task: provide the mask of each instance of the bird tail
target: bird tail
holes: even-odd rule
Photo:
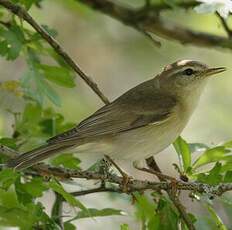
[[[7,162],[7,166],[14,169],[19,170],[25,169],[34,165],[41,161],[46,159],[56,154],[65,149],[70,148],[74,145],[68,144],[70,145],[62,145],[62,146],[57,143],[53,143],[55,144],[46,144],[30,151],[22,154],[12,159]]]

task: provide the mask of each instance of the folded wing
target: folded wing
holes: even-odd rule
[[[78,125],[72,129],[62,134],[56,136],[48,140],[48,143],[62,142],[63,141],[65,142],[74,141],[78,139],[85,139],[106,135],[112,135],[116,134],[120,132],[124,132],[144,126],[151,124],[156,124],[158,125],[168,119],[169,119],[170,115],[174,110],[176,103],[176,99],[171,96],[165,95],[156,89],[146,88],[155,86],[151,84],[146,84],[149,82],[145,82],[136,90],[135,88],[129,91],[125,94],[120,97],[110,104],[103,107],[97,111],[92,115],[83,121]]]

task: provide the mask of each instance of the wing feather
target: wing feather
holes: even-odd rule
[[[120,132],[123,132],[151,124],[155,124],[158,125],[169,119],[170,115],[174,110],[176,104],[176,100],[171,96],[164,95],[164,94],[155,88],[154,84],[150,84],[148,81],[132,89],[108,105],[106,105],[101,108],[92,115],[83,121],[78,125],[72,129],[62,134],[56,136],[48,140],[48,143],[53,143],[63,141],[74,141],[78,139],[87,138],[91,138],[99,136],[108,135],[113,135]]]

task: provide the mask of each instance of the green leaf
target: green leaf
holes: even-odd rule
[[[69,193],[65,191],[63,187],[54,180],[53,180],[49,182],[49,187],[54,191],[58,193],[63,196],[64,199],[72,206],[80,208],[82,210],[87,210],[87,208],[79,201],[73,196]]]
[[[38,65],[39,69],[42,70],[43,74],[45,75],[46,79],[56,84],[64,87],[71,88],[75,87],[74,75],[71,72],[71,71],[66,68],[62,67],[45,65]]]
[[[48,189],[48,186],[44,183],[42,178],[38,177],[35,177],[34,179],[33,177],[31,181],[24,184],[23,185],[25,191],[33,197],[40,197],[44,194],[42,193]]]
[[[212,185],[216,185],[223,181],[222,180],[223,176],[221,174],[221,167],[222,167],[221,163],[217,162],[211,170],[207,173],[201,173],[197,175],[198,181],[199,182],[201,182],[206,183]]]
[[[66,122],[64,121],[64,117],[59,113],[55,112],[53,109],[49,108],[48,108],[44,110],[43,111],[42,118],[39,124],[43,133],[50,135],[48,136],[53,136],[57,134],[57,133],[61,133],[68,130],[69,129],[74,127],[75,125],[76,124]]]
[[[46,82],[43,78],[43,76],[39,75],[38,74],[36,78],[35,78],[38,91],[47,96],[55,105],[60,106],[61,106],[61,100],[59,96],[54,89],[50,86],[48,82]]]
[[[142,221],[142,225],[147,227],[146,229],[152,230],[153,229],[159,229],[161,230],[160,225],[160,219],[158,215],[157,214],[157,207],[156,203],[152,202],[146,197],[144,195],[140,195],[140,194],[136,192],[134,195],[136,199],[136,216]]]
[[[0,217],[1,215],[0,221],[0,225],[3,226],[18,227],[19,229],[28,230],[34,229],[34,227],[40,225],[43,229],[50,229],[46,227],[51,224],[51,222],[46,214],[46,213],[43,212],[43,208],[40,203],[36,204],[31,203],[24,206],[18,204],[14,207],[0,206]],[[56,228],[52,228],[53,230],[58,229]]]
[[[39,122],[41,118],[42,114],[42,107],[39,105],[35,103],[27,103],[24,110],[22,118],[22,122],[23,124],[28,123],[34,124]]]
[[[32,88],[32,82],[34,82],[35,72],[34,73],[33,68],[30,68],[30,69],[25,72],[27,73],[24,73],[20,80],[21,87],[23,90],[25,96],[34,100],[40,104],[44,103],[43,102],[43,95],[35,88],[34,83]]]
[[[230,160],[232,156],[227,154],[232,152],[231,151],[227,149],[223,146],[218,146],[207,150],[193,163],[192,167],[195,169],[196,169],[204,165],[214,162],[224,160]]]
[[[19,3],[25,6],[27,10],[29,10],[33,4],[38,3],[42,0],[12,0],[13,2],[18,3]]]
[[[1,171],[0,172],[0,184],[1,188],[5,189],[6,190],[13,184],[14,184],[16,180],[19,176],[19,174],[12,169],[5,169]]]
[[[80,163],[81,161],[72,154],[64,153],[66,154],[61,154],[51,160],[52,165],[57,166],[62,166],[66,168],[73,169],[80,169]]]
[[[64,225],[64,230],[76,230],[76,229],[75,225],[72,224],[68,222],[65,222]]]
[[[168,200],[164,198],[161,198],[159,201],[157,209],[157,214],[159,218],[160,224],[158,225],[158,229],[163,230],[170,230],[168,229],[178,230],[179,221],[179,217],[171,202]],[[155,224],[154,222],[153,225]],[[150,229],[152,229],[151,227]]]
[[[0,144],[1,144],[15,150],[17,149],[16,140],[12,138],[1,138],[0,140]]]
[[[226,183],[231,183],[232,181],[232,171],[230,170],[231,171],[227,171],[224,177],[223,182]]]
[[[223,144],[223,146],[225,146],[227,148],[232,148],[232,140],[230,141],[229,141]]]
[[[68,221],[69,222],[79,219],[87,218],[100,217],[110,216],[117,215],[124,215],[126,214],[122,211],[117,209],[107,208],[99,210],[99,209],[90,208],[90,209],[83,210],[77,213],[77,215],[75,217]]]
[[[134,195],[136,199],[136,204],[137,210],[136,214],[138,218],[143,220],[145,219],[149,219],[149,220],[153,218],[154,217],[154,213],[157,207],[157,205],[149,200],[148,199],[147,197],[136,192]]]
[[[232,162],[228,162],[230,161],[226,162],[226,163],[222,165],[221,171],[222,173],[226,173],[227,171],[231,171],[232,169]]]
[[[188,168],[191,167],[191,153],[189,147],[187,143],[184,139],[179,136],[176,140],[173,145],[174,145],[174,147],[182,162],[183,168],[184,168],[184,172],[187,172]]]
[[[35,102],[33,103],[28,103],[26,104],[22,115],[18,117],[18,118],[16,121],[16,130],[20,137],[20,138],[24,138],[27,139],[27,143],[29,142],[28,139],[37,136],[41,137],[42,135],[40,131],[42,131],[41,130],[38,123],[39,123],[42,118],[42,108],[39,103]]]
[[[27,61],[29,68],[27,72],[23,77],[21,81],[21,85],[24,90],[24,94],[29,97],[35,100],[40,104],[42,105],[45,95],[52,102],[56,105],[59,106],[61,105],[61,100],[59,96],[56,92],[49,84],[45,79],[44,75],[43,74],[38,67],[40,64],[40,60],[38,56],[34,50],[32,49],[28,49],[28,57]]]
[[[18,205],[19,207],[19,204],[16,193],[15,192],[13,184],[8,190],[3,190],[5,189],[0,188],[0,205],[8,208],[17,208]]]
[[[201,152],[206,150],[210,148],[206,145],[202,143],[188,143],[189,148],[191,153],[193,153],[201,151]]]
[[[1,35],[4,40],[1,42],[0,49],[1,49],[0,54],[5,55],[8,60],[12,60],[16,59],[19,55],[22,49],[24,42],[24,36],[22,31],[20,27],[15,24],[14,24],[7,29],[1,29],[0,32],[0,37]]]
[[[207,205],[207,208],[211,216],[215,223],[215,226],[216,224],[218,230],[227,230],[227,228],[223,223],[221,219],[217,214],[213,208],[209,205]]]
[[[8,44],[6,40],[2,40],[4,41],[0,41],[0,55],[2,56],[6,56],[8,52]]]
[[[120,230],[129,230],[129,228],[128,224],[123,224],[120,226]]]

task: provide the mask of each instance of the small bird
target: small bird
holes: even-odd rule
[[[75,152],[82,154],[97,154],[101,159],[103,155],[107,155],[116,160],[124,159],[133,162],[149,157],[160,152],[173,143],[178,136],[179,136],[189,120],[199,100],[201,94],[206,83],[210,76],[225,71],[225,67],[211,68],[201,62],[189,60],[181,60],[171,64],[167,65],[162,72],[152,79],[144,82],[133,88],[128,91],[109,104],[104,106],[73,128],[50,139],[42,146],[20,155],[8,162],[8,166],[20,170],[27,168],[39,162],[57,154],[67,149],[75,148]]]

